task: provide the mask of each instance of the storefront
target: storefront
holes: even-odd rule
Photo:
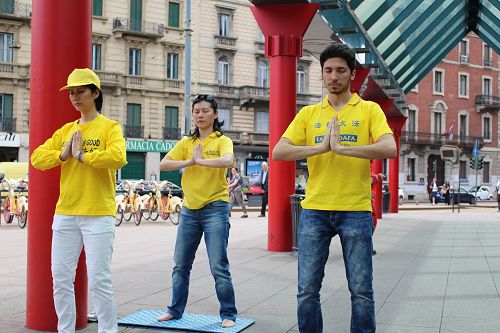
[[[126,139],[127,161],[127,165],[122,168],[120,172],[120,179],[127,179],[162,180],[168,180],[180,186],[181,172],[177,170],[166,172],[160,172],[159,163],[160,165],[161,158],[173,148],[177,141],[161,141],[134,139]]]
[[[21,142],[20,137],[21,136],[17,133],[0,132],[0,162],[10,162],[19,161],[19,149]]]

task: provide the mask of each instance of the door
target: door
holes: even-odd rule
[[[134,180],[145,179],[145,153],[141,152],[127,152],[127,165],[122,168],[121,173],[121,179],[132,179]]]

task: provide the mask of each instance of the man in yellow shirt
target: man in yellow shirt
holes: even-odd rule
[[[273,150],[273,160],[298,160],[307,158],[309,177],[306,188],[306,197],[301,204],[303,208],[300,220],[298,236],[298,319],[299,329],[301,333],[322,332],[323,326],[320,299],[320,291],[331,240],[335,235],[339,235],[342,247],[347,280],[351,296],[351,332],[375,332],[374,295],[372,285],[373,274],[372,259],[372,230],[370,178],[370,159],[396,158],[396,144],[383,112],[377,103],[362,100],[358,95],[350,93],[350,83],[355,77],[355,55],[352,49],[343,44],[333,43],[320,54],[323,81],[329,93],[321,103],[304,107],[297,115]]]

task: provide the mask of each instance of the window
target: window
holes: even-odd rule
[[[269,66],[267,62],[263,60],[262,59],[259,63],[258,68],[258,86],[261,87],[268,88],[269,86]]]
[[[482,92],[483,95],[491,96],[492,94],[492,89],[491,78],[483,77]]]
[[[13,34],[7,33],[0,33],[0,62],[13,62],[13,50],[11,46],[13,42]]]
[[[407,175],[407,181],[415,181],[415,171],[416,159],[414,158],[408,158],[407,160],[408,164]]]
[[[219,35],[225,37],[230,37],[230,29],[231,17],[230,15],[225,13],[221,13],[220,15],[219,13]]]
[[[414,133],[416,132],[416,110],[412,109],[408,109],[408,131]]]
[[[465,140],[465,139],[467,135],[467,115],[460,115],[459,126],[459,135],[461,140]]]
[[[172,79],[178,79],[178,67],[179,57],[178,53],[168,53],[167,58],[167,78]]]
[[[296,77],[297,93],[305,93],[305,72],[303,68],[304,67],[299,66],[297,70]]]
[[[165,106],[165,120],[163,132],[163,139],[177,140],[181,138],[181,133],[179,125],[179,108],[175,106]]]
[[[469,63],[469,42],[466,40],[462,40],[460,43],[460,50],[459,61],[462,63]]]
[[[486,44],[483,44],[483,66],[487,66],[491,67],[493,66],[492,57],[492,50],[490,46]]]
[[[438,112],[434,112],[434,132],[436,135],[436,137],[442,133],[442,113]]]
[[[224,123],[222,127],[222,129],[228,130],[231,126],[231,117],[230,110],[228,109],[218,109],[218,121],[220,122],[224,121]]]
[[[255,114],[256,119],[255,122],[255,131],[261,133],[269,133],[269,112],[257,111]]]
[[[125,136],[128,137],[139,138],[143,137],[141,122],[141,104],[127,103],[127,122],[125,128]]]
[[[440,70],[434,70],[434,79],[433,90],[433,94],[437,94],[442,95],[444,94],[444,72]]]
[[[491,140],[491,118],[489,117],[484,117],[483,120],[483,136],[484,140]]]
[[[223,56],[219,58],[218,63],[217,72],[217,76],[218,84],[223,85],[229,85],[229,61],[227,57]]]
[[[13,94],[0,94],[0,110],[1,114],[0,121],[0,130],[10,132],[15,131],[14,125],[15,122],[13,118]]]
[[[4,0],[0,2],[0,13],[13,14],[14,14],[14,4],[15,0]]]
[[[490,183],[490,162],[484,162],[483,160],[483,183]]]
[[[467,177],[467,161],[460,161],[459,164],[459,179],[466,179]]]
[[[469,87],[468,89],[469,84],[468,79],[469,79],[468,74],[459,74],[459,97],[466,98],[468,98],[469,92]]]
[[[130,48],[129,51],[129,75],[141,75],[141,49],[135,48]]]
[[[166,106],[165,109],[165,127],[168,128],[173,129],[177,129],[179,126],[178,120],[179,112],[179,108],[174,106]]]
[[[96,16],[103,16],[103,0],[93,0],[93,15]]]
[[[141,31],[142,25],[142,0],[130,0],[130,29],[133,31]]]
[[[168,26],[171,27],[179,28],[180,26],[180,4],[175,2],[169,2],[168,5]]]
[[[96,43],[92,43],[92,69],[95,70],[101,70],[101,51],[102,47],[101,44]]]

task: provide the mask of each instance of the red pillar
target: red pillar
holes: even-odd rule
[[[406,120],[406,117],[401,116],[399,117],[388,117],[388,123],[392,130],[394,134],[394,138],[397,146],[397,158],[389,160],[389,190],[391,194],[390,201],[389,212],[394,213],[398,213],[399,195],[399,177],[400,155],[400,145],[401,129],[404,124]]]
[[[294,192],[295,176],[295,162],[272,161],[272,150],[296,114],[296,61],[302,54],[302,36],[309,25],[319,5],[306,3],[297,3],[295,4],[286,4],[255,6],[251,7],[252,12],[261,29],[266,37],[265,48],[265,55],[270,58],[270,124],[269,147],[270,164],[268,230],[268,250],[280,252],[292,251],[292,231],[290,201],[289,196]]]
[[[30,153],[65,123],[75,120],[80,116],[72,106],[66,93],[57,91],[61,86],[65,85],[67,77],[75,67],[89,67],[91,62],[92,22],[92,0],[69,1],[65,0],[35,0],[32,6],[32,27],[31,72],[30,85],[31,93],[30,106]],[[59,168],[41,172],[30,166],[30,203],[28,233],[27,286],[26,313],[26,327],[34,330],[57,331],[57,323],[52,296],[51,256],[52,221],[55,207],[59,194]],[[82,255],[79,262],[75,284],[75,296],[77,303],[77,329],[85,328],[87,324],[87,282],[84,256]]]

